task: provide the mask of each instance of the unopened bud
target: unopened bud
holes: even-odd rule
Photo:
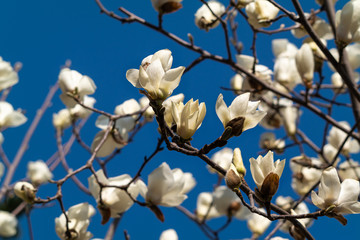
[[[14,194],[23,200],[28,203],[33,203],[35,199],[36,195],[35,194],[37,190],[35,189],[33,185],[27,182],[17,182],[14,187]]]
[[[235,167],[232,163],[230,169],[226,172],[225,179],[226,185],[232,190],[238,188],[241,184],[241,179],[235,168]]]
[[[167,2],[163,4],[160,8],[160,13],[163,14],[171,13],[176,11],[182,8],[182,4],[178,2]]]
[[[276,173],[270,172],[272,173],[268,174],[264,180],[260,190],[261,194],[263,194],[265,198],[270,197],[272,197],[276,192],[278,188],[279,184],[279,177]]]
[[[235,148],[233,153],[233,157],[232,162],[235,167],[237,171],[241,176],[245,176],[246,172],[246,169],[243,163],[243,158],[242,160],[241,152],[239,148]]]

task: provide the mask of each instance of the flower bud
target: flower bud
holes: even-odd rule
[[[159,14],[165,14],[174,12],[182,8],[182,4],[180,2],[183,0],[152,0],[152,4],[155,10],[159,12]]]
[[[214,28],[219,25],[220,21],[216,19],[221,17],[221,15],[225,13],[225,6],[221,3],[215,0],[212,0],[207,3],[207,5],[205,4],[200,7],[195,14],[195,24],[201,29],[203,29],[207,31],[210,29]]]
[[[234,150],[232,162],[235,167],[237,171],[242,177],[245,176],[246,172],[246,169],[243,163],[243,158],[242,160],[241,152],[239,148],[235,148]]]
[[[272,197],[277,191],[279,185],[279,181],[280,177],[276,173],[270,172],[272,173],[268,174],[264,180],[262,185],[260,191],[264,196],[265,197]]]
[[[226,172],[225,179],[226,184],[231,190],[239,187],[241,183],[241,179],[240,176],[235,167],[232,163],[230,169]]]
[[[35,199],[35,194],[37,190],[35,189],[33,185],[27,182],[17,182],[14,187],[14,191],[15,195],[23,200],[28,203],[33,203],[33,202]]]

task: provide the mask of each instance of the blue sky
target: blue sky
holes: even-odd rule
[[[14,157],[25,131],[45,97],[51,85],[55,84],[60,68],[68,58],[72,61],[72,68],[91,77],[98,87],[94,96],[97,101],[95,107],[112,113],[115,106],[130,98],[140,99],[141,95],[125,78],[125,72],[131,68],[137,68],[143,58],[161,49],[167,48],[172,51],[174,59],[173,67],[189,65],[198,55],[178,45],[162,35],[137,24],[123,24],[100,13],[95,1],[76,0],[50,1],[41,0],[35,1],[13,0],[0,2],[0,23],[2,35],[0,39],[0,56],[13,64],[18,61],[23,63],[19,82],[12,90],[8,100],[16,108],[24,109],[29,120],[26,124],[15,129],[9,129],[4,133],[5,139],[4,147],[10,159]],[[215,112],[215,102],[220,91],[224,94],[225,101],[229,104],[235,96],[219,88],[229,86],[229,82],[234,73],[230,69],[210,60],[206,60],[182,77],[181,83],[174,93],[185,93],[185,102],[192,98],[206,103],[207,113],[202,126],[194,136],[193,145],[199,147],[217,138],[223,132],[223,127]],[[166,220],[161,224],[149,210],[138,206],[133,206],[124,216],[121,221],[115,239],[123,239],[123,230],[127,229],[132,239],[158,239],[162,231],[171,228],[176,229],[180,239],[206,239],[198,227],[176,210],[162,207]],[[207,32],[199,30],[194,23],[194,13],[201,6],[201,2],[184,0],[184,8],[173,14],[164,16],[164,28],[173,32],[180,37],[186,39],[189,32],[193,35],[195,44],[213,53],[224,55],[226,52],[223,33],[220,27]],[[211,191],[217,179],[215,175],[210,175],[201,160],[165,150],[146,166],[143,177],[165,161],[173,168],[179,167],[185,171],[192,172],[197,181],[197,185],[183,205],[192,211],[196,208],[196,198],[201,191]],[[134,142],[125,148],[109,165],[109,176],[115,176],[126,173],[134,175],[141,164],[144,156],[150,155],[156,145],[156,140],[158,136],[156,122],[146,125],[135,138]],[[52,126],[52,114],[64,107],[58,97],[59,91],[53,100],[52,105],[42,120],[39,129],[34,135],[22,162],[19,167],[14,180],[25,177],[27,161],[40,159],[46,160],[56,151],[55,132]],[[348,216],[349,224],[343,228],[336,220],[324,218],[315,222],[309,230],[318,239],[353,239],[360,234],[359,216]],[[54,218],[59,216],[61,212],[56,202],[53,206],[37,209],[31,215],[35,239],[56,239],[54,228]],[[258,142],[259,136],[264,129],[260,126],[246,132],[238,138],[229,141],[229,147],[241,147],[246,166],[249,170],[249,157],[256,157],[259,151]],[[118,14],[117,9],[122,3],[127,9],[156,24],[157,15],[149,0],[131,1],[104,1],[104,5]],[[274,59],[271,49],[271,39],[292,36],[289,34],[281,34],[274,36],[258,35],[258,55],[260,63],[272,68]],[[88,201],[95,206],[95,200],[82,193],[70,181],[64,185],[64,204],[66,209],[77,203]],[[321,143],[322,131],[318,129],[324,124],[305,111],[301,117],[303,129],[313,136],[316,143]],[[251,236],[244,222],[234,220],[229,228],[220,235],[221,239],[237,239]],[[73,169],[83,165],[89,157],[88,153],[76,144],[67,159]],[[243,29],[239,34],[239,39],[244,43],[244,54],[250,54],[252,34],[242,19],[238,26]],[[98,129],[93,125],[97,116],[94,113],[81,133],[82,137],[89,146]],[[109,224],[100,227],[100,216],[98,212],[92,219],[89,229],[97,238],[103,238]],[[278,192],[296,197],[289,185],[291,171],[287,164]],[[38,194],[43,197],[55,194],[55,187],[47,183]],[[21,239],[28,239],[28,231],[25,219],[21,218]],[[292,149],[287,153],[276,157],[289,159],[299,153],[297,149]],[[351,115],[346,112],[341,112],[342,116],[335,119],[353,122]],[[54,173],[56,179],[62,178],[64,170],[59,166]],[[86,185],[90,172],[84,172],[79,177]],[[317,5],[306,2],[304,9],[308,11]],[[249,173],[245,178],[251,187],[255,187]],[[227,220],[222,218],[209,223],[214,226]],[[68,129],[64,134],[64,142],[72,133]],[[299,39],[290,38],[298,46],[302,43]],[[284,136],[284,130],[278,130],[276,136]],[[278,1],[288,7],[290,1]],[[308,154],[315,157],[313,153]]]

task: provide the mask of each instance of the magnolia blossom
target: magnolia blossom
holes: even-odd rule
[[[90,223],[90,219],[95,213],[95,208],[86,202],[82,203],[70,207],[66,213],[68,220],[68,226],[71,237],[70,239],[87,240],[91,239],[93,235],[89,232],[86,231]],[[67,226],[66,228],[67,221],[65,216],[63,213],[57,218],[55,218],[55,230],[57,234],[60,239],[65,240],[69,239],[67,232]]]
[[[225,170],[227,171],[230,167],[232,160],[233,154],[233,150],[230,148],[228,148],[226,147],[212,155],[211,158],[212,161],[217,164]],[[208,165],[206,167],[208,168],[209,172],[213,173],[217,173],[217,171]]]
[[[153,6],[156,11],[160,13],[158,14],[165,14],[174,12],[182,8],[182,3],[181,5],[182,0],[151,0]]]
[[[171,170],[167,163],[163,162],[160,166],[153,171],[148,177],[148,186],[147,190],[145,194],[146,201],[154,205],[160,205],[168,207],[179,206],[187,197],[187,193],[195,186],[196,182],[191,173],[185,173],[180,169],[178,168]]]
[[[359,162],[350,159],[340,164],[339,167],[338,173],[341,179],[343,180],[348,178],[351,179],[359,180],[360,174],[360,166]]]
[[[79,104],[76,104],[74,107],[69,109],[72,118],[82,118],[82,119],[87,117],[93,112],[90,110],[85,108]],[[93,107],[96,101],[95,98],[87,96],[84,96],[83,100],[83,104],[88,107]]]
[[[320,39],[325,40],[329,40],[334,38],[332,37],[334,37],[332,32],[331,27],[325,20],[317,16],[313,16],[307,13],[305,13],[306,18],[311,18],[308,22],[312,27],[313,30]],[[304,37],[308,35],[307,31],[299,24],[298,26],[299,27],[292,30],[291,31],[294,37],[299,38],[300,38]]]
[[[358,69],[360,66],[360,43],[355,43],[347,46],[342,50],[345,51],[348,57],[349,66],[354,70]],[[337,49],[335,48],[333,48],[329,50],[333,56],[338,62],[339,60],[339,53]],[[330,69],[336,72],[336,70],[329,61],[329,65]]]
[[[315,64],[313,53],[311,48],[309,44],[305,43],[301,46],[295,57],[296,65],[298,71],[301,77],[304,84],[307,88],[311,88],[312,82],[313,81]]]
[[[198,99],[194,102],[191,98],[185,105],[181,102],[177,103],[172,102],[172,115],[177,127],[176,126],[176,131],[178,135],[182,138],[186,140],[190,139],[196,131],[201,125],[206,113],[206,108],[205,103],[199,103]]]
[[[61,110],[57,113],[54,113],[53,116],[53,124],[56,129],[64,130],[65,129],[71,126],[72,122],[72,119],[71,114],[69,109],[66,108]]]
[[[275,194],[279,185],[279,180],[282,174],[285,164],[285,160],[278,160],[274,162],[273,156],[273,152],[269,151],[264,157],[259,155],[257,159],[251,158],[250,161],[250,168],[255,184],[262,195],[271,197]]]
[[[134,114],[135,113],[140,111],[141,109],[141,107],[139,103],[134,99],[130,99],[117,106],[116,107],[114,111],[115,114],[118,115],[127,115],[132,114],[134,115],[130,116],[135,119],[139,118],[138,117],[138,114]]]
[[[0,57],[0,91],[4,89],[8,88],[14,85],[18,82],[18,76],[17,72],[13,69],[9,62],[3,61],[2,57]]]
[[[44,183],[48,182],[51,178],[52,180],[53,175],[50,171],[46,163],[41,160],[37,160],[39,161],[31,162],[33,161],[28,162],[27,169],[28,167],[27,174],[27,178],[29,178],[33,184],[37,186]]]
[[[22,114],[20,110],[14,111],[13,106],[9,103],[4,101],[0,101],[0,126],[1,128],[8,127],[15,127],[19,126],[23,124],[27,121],[27,118]]]
[[[145,89],[149,97],[154,100],[163,100],[170,96],[175,88],[178,86],[182,75],[186,67],[179,67],[174,69],[170,69],[172,65],[173,59],[171,51],[167,49],[162,49],[164,50],[157,51],[154,55],[150,55],[143,59],[140,66],[139,70],[135,69],[131,69],[126,72],[126,78],[134,87],[141,88]]]
[[[109,155],[116,149],[120,149],[124,147],[127,143],[128,139],[128,133],[125,128],[120,131],[116,128],[113,128],[115,129],[110,130],[105,140],[101,146],[96,153],[97,158],[98,157],[104,157]],[[105,136],[106,130],[102,130],[96,134],[92,143],[91,148],[92,152],[94,152],[97,148]]]
[[[256,236],[261,236],[267,229],[270,226],[271,222],[271,221],[264,217],[258,214],[254,213],[252,213],[247,222],[247,225],[251,232]],[[265,212],[263,209],[260,209],[260,211]]]
[[[333,89],[334,92],[338,94],[341,93],[345,93],[347,89],[347,85],[344,82],[342,78],[338,72],[336,72],[332,74],[331,78],[331,82],[334,88]],[[354,78],[354,83],[358,83],[360,79],[360,77],[359,73],[355,72],[352,72],[353,80]]]
[[[225,180],[226,184],[231,190],[237,188],[241,185],[243,177],[244,177],[246,173],[246,169],[243,163],[243,159],[241,155],[241,152],[239,148],[235,148],[233,152],[233,153],[232,161],[230,167],[227,171],[225,176]]]
[[[173,229],[170,229],[163,231],[160,236],[159,240],[178,240],[178,236],[175,230]]]
[[[342,145],[344,141],[347,137],[347,133],[344,132],[338,128],[337,129],[334,125],[330,130],[327,139],[328,143],[332,145],[335,149],[339,149]],[[358,142],[354,139],[350,138],[348,138],[343,147],[341,151],[342,154],[347,155],[350,153],[358,153],[360,150],[360,146]],[[350,126],[346,121],[343,121],[339,122],[339,126],[340,125],[347,130],[350,131]]]
[[[360,41],[360,0],[353,0],[348,2],[344,5],[343,9],[336,12],[336,35],[337,33],[336,39],[339,43],[345,46],[352,42]]]
[[[321,170],[313,167],[307,167],[297,163],[292,160],[291,162],[290,160],[290,167],[293,173],[293,177],[292,179],[291,186],[295,192],[302,196],[309,192],[312,188],[319,180],[321,176],[322,172]],[[312,159],[307,159],[305,160],[309,160],[309,165],[321,166],[321,163],[318,159],[314,158],[310,158]],[[298,158],[292,158],[294,159],[298,159],[299,161],[303,159],[303,156],[302,156]]]
[[[7,238],[15,236],[17,232],[17,228],[18,222],[16,217],[12,214],[6,211],[4,211],[0,210],[0,237],[4,237]]]
[[[239,219],[246,219],[250,215],[250,211],[242,205],[240,200],[235,193],[225,186],[218,186],[213,193],[205,192],[200,193],[198,197],[197,202],[196,214],[199,219],[203,221],[206,216],[206,220],[223,216],[231,216],[235,217]]]
[[[63,93],[60,96],[61,99],[66,106],[70,108],[76,106],[76,101],[71,97],[66,94],[70,93],[78,97],[82,102],[85,95],[93,94],[95,92],[96,88],[95,84],[91,78],[85,75],[83,75],[78,72],[74,70],[70,70],[69,68],[63,68],[60,72],[58,79],[59,86]]]
[[[270,132],[265,132],[260,136],[260,140],[259,144],[261,148],[274,151],[277,153],[282,153],[284,150],[285,145],[285,141],[281,139],[276,139],[276,137],[274,133]]]
[[[267,27],[271,25],[271,20],[275,19],[279,11],[279,9],[271,3],[266,0],[256,0],[246,5],[245,9],[248,17],[248,21],[254,28],[258,28]]]
[[[292,101],[284,98],[283,98],[279,100],[279,106],[281,106],[279,110],[279,111],[282,116],[283,122],[286,132],[288,136],[293,137],[296,133],[297,128],[296,123],[297,120],[299,116],[299,109],[294,106]]]
[[[223,99],[223,95],[221,93],[218,97],[216,104],[216,112],[219,118],[223,124],[224,128],[231,127],[232,129],[232,135],[239,136],[242,132],[252,128],[256,126],[263,118],[266,114],[266,112],[260,110],[256,110],[260,103],[260,101],[249,101],[250,93],[245,93],[236,97],[228,108],[226,104]]]
[[[219,25],[220,21],[217,19],[220,18],[225,12],[225,6],[221,3],[215,0],[212,0],[207,2],[207,4],[208,5],[204,4],[199,8],[195,14],[195,24],[201,29],[203,29],[207,31],[210,29],[214,28]]]
[[[150,101],[149,100],[146,96],[143,96],[143,97],[139,99],[139,102],[141,109],[145,109],[146,108],[145,112],[142,114],[144,115],[146,120],[151,121],[153,118],[155,114],[155,113],[152,108],[152,107],[149,106]]]
[[[101,190],[101,199],[100,196],[100,187],[94,175],[88,178],[89,185],[89,189],[91,193],[96,200],[102,210],[106,209],[110,211],[110,217],[116,218],[120,216],[119,214],[124,212],[128,210],[134,203],[132,199],[136,199],[140,192],[143,192],[146,187],[144,183],[140,180],[136,180],[135,182],[131,183],[127,191],[132,197],[132,198],[123,190],[119,188],[111,187],[106,187]],[[133,178],[126,174],[124,174],[116,177],[108,178],[104,175],[102,168],[96,172],[96,174],[98,181],[105,185],[120,186],[126,186]]]
[[[273,83],[272,82],[271,78],[272,72],[267,66],[259,64],[256,63],[254,57],[252,56],[240,54],[241,55],[236,55],[237,64],[242,67],[246,70],[252,72],[254,64],[255,64],[255,71],[254,73],[256,77],[269,84]],[[255,86],[258,87],[250,80],[246,80],[251,82],[247,83],[254,88]]]
[[[321,209],[326,209],[331,212],[337,214],[347,214],[360,213],[360,202],[358,202],[359,192],[360,194],[360,187],[359,182],[353,179],[345,179],[341,184],[336,170],[334,167],[330,167],[325,169],[322,174],[318,193],[312,190],[311,197],[312,201],[315,205]]]
[[[20,181],[21,182],[17,182],[14,186],[14,192],[16,196],[20,198],[26,202],[31,203],[34,201],[36,196],[35,195],[36,191],[37,191],[31,183]]]
[[[175,121],[173,117],[172,110],[173,104],[174,102],[176,106],[180,105],[184,105],[179,103],[184,101],[184,94],[181,93],[170,97],[163,102],[162,105],[165,109],[164,114],[164,119],[167,126],[171,128],[174,123],[175,125]]]

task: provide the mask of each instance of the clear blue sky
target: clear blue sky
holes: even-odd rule
[[[68,58],[72,61],[72,68],[91,77],[95,82],[98,88],[94,96],[97,100],[96,107],[112,113],[115,106],[130,98],[140,99],[141,95],[125,78],[126,70],[138,67],[143,58],[161,49],[168,48],[173,52],[174,61],[173,66],[187,66],[198,56],[161,35],[138,24],[122,24],[100,13],[95,1],[73,0],[37,1],[14,0],[0,2],[0,56],[13,64],[18,61],[23,63],[19,83],[13,88],[8,100],[16,108],[25,109],[29,121],[24,125],[15,129],[8,129],[4,134],[5,138],[4,149],[12,160],[25,132],[51,85],[55,84],[60,68]],[[225,95],[225,102],[230,103],[234,97],[232,93],[219,89],[228,86],[234,72],[220,64],[207,60],[183,76],[180,85],[173,94],[184,93],[187,102],[191,97],[207,104],[207,114],[203,124],[194,137],[193,145],[199,147],[217,138],[223,132],[223,127],[215,112],[215,102],[220,91]],[[166,220],[161,224],[148,209],[134,205],[124,216],[117,230],[116,239],[123,239],[123,230],[127,229],[132,239],[158,239],[162,231],[171,228],[176,229],[180,239],[206,239],[203,234],[196,225],[176,210],[162,207]],[[164,17],[164,28],[172,31],[181,38],[187,39],[187,33],[193,33],[195,44],[211,52],[224,55],[226,53],[223,34],[220,27],[208,32],[198,30],[194,23],[194,13],[201,5],[200,1],[192,0],[184,0],[184,8],[173,14]],[[197,181],[197,185],[183,204],[191,211],[195,209],[197,195],[203,191],[211,191],[217,179],[215,175],[210,175],[201,160],[165,150],[158,155],[144,170],[144,177],[165,160],[173,168],[179,167],[185,171],[192,172]],[[124,149],[108,166],[110,177],[126,173],[133,176],[141,164],[144,156],[150,155],[156,145],[156,140],[158,136],[156,122],[149,124],[135,137],[135,141]],[[14,180],[24,178],[26,171],[26,162],[40,159],[47,160],[56,150],[55,134],[52,124],[52,114],[64,107],[58,97],[59,92],[54,99],[53,104],[42,120],[40,127],[34,136],[19,168]],[[358,226],[360,222],[359,216],[348,216],[348,226],[342,227],[336,220],[324,218],[314,223],[310,230],[316,239],[357,239],[360,234]],[[59,216],[61,212],[56,202],[55,205],[33,211],[32,218],[35,240],[56,239],[54,227],[54,218]],[[241,147],[246,166],[249,170],[249,157],[256,157],[259,151],[258,138],[263,129],[259,126],[228,142],[230,147]],[[123,4],[127,9],[156,24],[157,15],[149,0],[131,1],[104,1],[105,5],[117,13],[117,7]],[[79,191],[71,181],[64,185],[64,202],[66,209],[77,203],[88,201],[95,206],[95,200]],[[272,68],[274,58],[271,51],[271,40],[275,36],[258,35],[258,55],[260,62]],[[245,223],[234,219],[229,228],[220,235],[221,239],[235,239],[251,237]],[[313,116],[305,112],[301,118],[306,121],[301,126],[314,136],[317,143],[321,143],[322,132],[317,129],[324,123],[313,121]],[[89,157],[88,153],[76,144],[67,159],[73,169],[83,165]],[[244,54],[250,54],[252,35],[245,23],[241,21],[240,26],[239,38],[244,43]],[[86,143],[90,145],[98,129],[93,125],[97,116],[93,114],[81,134]],[[109,224],[100,227],[100,216],[98,212],[92,219],[89,229],[97,238],[103,238]],[[279,191],[283,195],[287,194],[296,197],[289,185],[291,172],[287,163]],[[55,186],[47,184],[38,192],[43,198],[55,194]],[[21,219],[21,239],[28,239],[28,231],[25,219]],[[287,154],[275,157],[289,159],[299,153],[295,148]],[[54,173],[56,180],[64,176],[64,170],[59,166]],[[86,185],[89,172],[85,172],[79,175]],[[211,221],[211,225],[226,222],[225,218]],[[245,177],[250,185],[254,186],[250,173]],[[336,120],[346,120],[353,122],[352,118],[346,115]],[[305,8],[308,12],[313,5],[306,0]],[[64,135],[64,141],[72,134],[68,129]],[[291,41],[299,46],[301,42],[291,37]],[[274,38],[289,37],[289,34],[280,34]],[[284,136],[284,131],[279,130],[276,136]],[[286,6],[291,1],[278,1]]]

